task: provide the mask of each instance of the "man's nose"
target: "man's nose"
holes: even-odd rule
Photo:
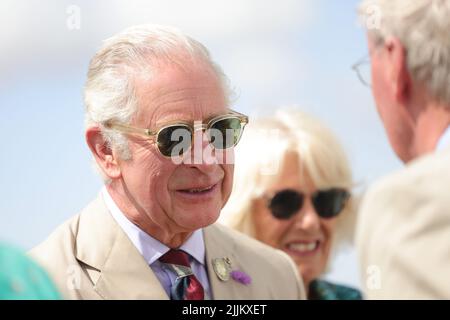
[[[196,167],[203,171],[209,171],[215,168],[218,163],[216,156],[215,148],[211,145],[207,132],[203,129],[197,129],[194,133],[192,144],[191,153],[191,165]]]

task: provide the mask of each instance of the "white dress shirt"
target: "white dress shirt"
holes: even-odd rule
[[[137,249],[147,262],[161,283],[168,296],[170,297],[170,290],[176,279],[177,275],[168,267],[158,260],[161,256],[168,252],[170,248],[149,235],[132,222],[123,214],[110,195],[105,186],[102,189],[102,193],[106,206],[117,223],[127,235]],[[202,229],[199,229],[194,232],[183,245],[179,248],[189,254],[192,271],[204,288],[205,299],[210,299],[211,297],[209,282],[205,266],[205,248]]]

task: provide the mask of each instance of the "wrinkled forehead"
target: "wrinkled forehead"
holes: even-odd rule
[[[172,122],[177,120],[190,121],[201,121],[222,113],[226,112],[228,106],[225,92],[223,86],[219,77],[210,66],[203,63],[198,62],[188,66],[182,66],[171,64],[163,64],[153,71],[151,75],[139,75],[135,80],[136,96],[138,105],[138,109],[134,120],[138,123],[148,126],[157,126],[168,122]]]

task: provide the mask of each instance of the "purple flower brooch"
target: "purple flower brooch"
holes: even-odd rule
[[[232,270],[231,261],[228,257],[224,258],[217,258],[212,260],[213,269],[217,276],[221,281],[227,281],[231,278],[235,281],[240,283],[244,285],[249,285],[252,280],[250,276],[244,272],[239,270]]]

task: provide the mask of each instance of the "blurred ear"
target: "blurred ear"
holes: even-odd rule
[[[394,96],[398,103],[405,105],[407,104],[411,97],[412,82],[410,73],[407,67],[407,62],[406,51],[402,43],[396,38],[390,38],[386,39],[384,45],[387,52],[387,56],[389,63],[388,68],[389,68],[388,72],[391,88],[393,88]]]
[[[117,156],[111,149],[107,144],[102,135],[101,131],[99,127],[91,127],[86,130],[85,137],[86,141],[98,165],[105,175],[111,179],[116,179],[120,177],[121,173],[120,166],[118,165]]]

